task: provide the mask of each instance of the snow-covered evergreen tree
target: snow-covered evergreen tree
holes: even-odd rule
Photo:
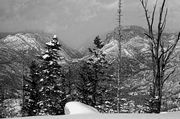
[[[105,102],[105,98],[106,86],[105,82],[107,78],[106,73],[105,71],[108,65],[108,62],[106,61],[105,54],[104,55],[102,51],[100,51],[100,47],[102,44],[102,43],[99,39],[97,43],[96,40],[97,42],[97,37],[94,41],[94,42],[97,47],[94,49],[89,49],[89,50],[92,55],[92,57],[82,63],[83,64],[81,68],[80,77],[80,79],[78,83],[77,84],[78,93],[78,97],[81,102],[85,103],[94,107],[101,111],[105,111],[103,109],[103,105]]]
[[[41,77],[42,75],[40,82],[41,87],[40,89],[40,93],[42,100],[38,102],[39,105],[41,109],[41,112],[39,113],[46,114],[55,115],[62,114],[64,113],[63,109],[66,101],[65,86],[65,77],[63,73],[62,72],[62,67],[60,63],[59,62],[64,58],[58,54],[58,51],[62,50],[60,48],[61,46],[56,37],[54,37],[50,42],[46,43],[46,49],[47,49],[43,55],[42,56],[42,63],[40,67],[41,73]]]
[[[55,115],[64,114],[64,110],[63,109],[66,102],[65,82],[66,81],[64,73],[62,71],[62,67],[60,63],[63,58],[64,57],[60,56],[58,52],[61,50],[61,46],[56,37],[53,37],[53,38],[50,42],[46,43],[46,51],[40,56],[38,57],[41,59],[39,65],[36,69],[38,68],[37,73],[36,71],[32,73],[32,82],[34,82],[34,84],[30,90],[34,90],[36,91],[31,91],[31,94],[29,94],[29,100],[32,100],[37,103],[33,104],[34,103],[30,101],[27,103],[32,103],[30,106],[36,105],[32,108],[28,107],[34,116],[34,111],[36,114],[37,115]]]

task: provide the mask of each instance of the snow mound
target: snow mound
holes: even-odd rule
[[[99,113],[98,110],[88,105],[84,104],[80,102],[73,101],[71,102],[66,103],[64,110],[65,110],[65,115],[76,114],[88,114],[95,113]]]

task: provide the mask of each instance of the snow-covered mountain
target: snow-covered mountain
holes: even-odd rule
[[[144,52],[145,51],[149,50],[147,49],[149,48],[147,39],[146,39],[144,34],[146,31],[146,30],[140,27],[136,26],[125,26],[124,28],[123,26],[122,37],[123,39],[121,43],[122,56],[131,58],[135,57],[134,47],[135,48],[137,48]],[[104,54],[106,54],[107,59],[112,60],[116,59],[118,55],[118,41],[116,40],[118,36],[117,37],[118,31],[117,27],[115,30],[105,35],[102,35],[101,38],[105,44],[101,50]],[[83,54],[88,54],[88,50],[84,48],[83,48],[86,52]],[[93,47],[93,43],[92,45],[88,47]],[[87,57],[88,55],[84,56]],[[81,48],[80,50],[82,50]],[[89,45],[89,42],[88,43]]]
[[[129,92],[129,94],[124,94],[128,100],[132,100],[141,105],[145,99],[146,98],[144,94],[147,94],[151,80],[151,76],[144,78],[140,78],[138,77],[143,77],[146,75],[146,71],[150,72],[152,68],[151,61],[151,56],[149,50],[149,41],[144,33],[146,33],[146,30],[140,27],[136,26],[126,26],[128,27],[123,27],[121,44],[122,48],[122,71],[123,77],[127,77],[125,81],[126,87],[121,91],[122,93],[127,92]],[[180,67],[178,62],[176,62],[178,67],[176,71],[172,77],[165,83],[165,87],[163,91],[164,97],[162,98],[171,105],[169,110],[173,110],[175,106],[175,104],[176,103],[172,104],[173,100],[179,99],[180,90],[179,79],[180,76],[178,72],[179,72]],[[113,66],[117,67],[117,65],[114,61],[117,59],[118,55],[118,41],[116,40],[118,37],[118,29],[116,28],[115,30],[109,33],[102,39],[104,44],[106,44],[102,47],[101,51],[105,54],[107,59],[114,62]],[[171,33],[165,33],[164,32],[163,37],[164,38],[166,43],[165,44],[166,46],[171,43],[175,39],[177,34]],[[180,53],[180,42],[179,42],[176,47],[175,51],[177,54],[176,61],[180,61],[179,59]],[[84,57],[85,61],[86,60],[92,56],[89,54]],[[134,77],[133,78],[129,78],[130,75],[134,75]]]
[[[144,51],[148,51],[149,47],[147,41],[146,43],[146,39],[143,39],[139,36],[135,36],[137,37],[132,38],[127,42],[122,42],[121,46],[122,50],[122,56],[124,57],[128,57],[132,58],[135,57],[135,54],[132,48],[135,47],[139,48],[141,52],[142,51],[143,52]],[[117,40],[116,39],[112,37],[108,42],[101,50],[103,51],[103,53],[107,55],[108,59],[116,59],[118,55],[118,44],[119,44]]]
[[[23,50],[23,51],[28,50],[33,50],[40,51],[44,49],[45,43],[46,43],[52,39],[52,34],[44,33],[32,33],[28,32],[30,33],[18,33],[11,35],[9,35],[1,39],[1,41],[5,46],[10,47],[10,48],[18,51]],[[80,57],[82,55],[79,52],[69,47],[60,40],[60,44],[62,45],[62,50],[63,54],[64,54],[68,57],[72,57],[72,58],[76,57]]]
[[[132,58],[135,57],[136,53],[135,49],[136,50],[138,50],[141,52],[148,52],[149,48],[149,40],[148,40],[146,35],[144,34],[148,31],[147,30],[143,28],[138,26],[133,26],[134,25],[130,26],[126,26],[122,27],[122,39],[121,44],[122,56],[124,57],[128,57]],[[112,59],[117,57],[118,51],[118,43],[116,39],[118,39],[118,28],[115,28],[114,30],[104,35],[101,35],[100,37],[103,41],[105,45],[104,46],[101,50],[106,54],[108,58]],[[169,40],[165,41],[168,43],[166,44],[172,43],[173,39],[175,39],[177,34],[173,33],[164,33],[163,35]],[[83,54],[87,54],[88,50],[86,50],[90,47],[92,48],[93,46],[93,40],[91,46],[87,47],[86,49],[84,46],[83,50],[87,52]],[[180,42],[179,42],[176,48],[176,51],[179,51],[180,47]],[[89,40],[88,43],[89,45]],[[81,48],[80,50],[82,50]]]
[[[4,33],[0,34],[3,38],[0,39],[0,65],[1,65],[0,69],[0,73],[1,81],[4,81],[5,87],[9,87],[17,89],[21,89],[21,85],[22,73],[24,69],[28,69],[29,65],[30,65],[32,60],[35,59],[38,54],[45,49],[45,44],[51,40],[53,36],[54,35],[46,33],[38,32],[35,33],[31,32],[23,32],[19,33],[10,33],[9,35]],[[61,46],[61,51],[59,52],[61,55],[67,59],[71,59],[81,57],[81,55],[79,52],[75,50],[70,48],[61,41],[60,38],[59,39]]]
[[[1,39],[0,40],[0,50],[6,50],[6,52],[16,52],[14,53],[8,53],[11,54],[17,54],[15,55],[21,59],[18,60],[24,61],[25,64],[27,64],[31,62],[37,55],[45,50],[45,44],[47,43],[52,39],[53,35],[51,34],[40,32],[41,33],[36,32],[38,33],[29,32],[25,33],[21,32],[22,33],[16,33],[8,35],[6,33],[7,36]],[[66,59],[68,60],[72,60],[73,58],[77,58],[82,57],[81,53],[80,53],[76,50],[69,47],[61,41],[60,37],[59,40],[59,41],[61,45],[61,49],[59,53],[62,56]],[[5,55],[1,60],[7,59]],[[2,52],[0,55],[1,55],[4,53]],[[10,55],[9,57],[11,57]]]
[[[0,40],[0,56],[1,54],[0,61],[1,66],[0,69],[0,77],[3,77],[0,80],[4,79],[5,83],[5,87],[11,86],[11,88],[21,88],[21,84],[22,74],[24,67],[24,65],[28,66],[30,62],[35,56],[38,53],[44,49],[45,44],[52,38],[52,34],[40,33],[15,33],[17,34],[8,35]],[[132,75],[138,72],[141,75],[145,75],[144,72],[141,72],[141,69],[148,67],[151,67],[150,61],[148,61],[148,57],[140,55],[148,52],[149,47],[147,37],[143,34],[147,31],[141,27],[135,26],[127,26],[123,27],[122,36],[123,39],[121,43],[122,47],[123,66],[123,73],[125,76]],[[127,78],[126,86],[123,90],[126,96],[130,95],[129,96],[129,100],[133,99],[135,101],[139,104],[144,103],[142,98],[146,97],[142,94],[148,91],[149,83],[147,80],[134,77],[132,78]],[[116,39],[118,32],[117,27],[115,30],[105,35],[104,39],[102,39],[105,44],[101,50],[105,54],[108,60],[113,61],[117,59],[118,53],[118,43]],[[93,57],[91,54],[85,53],[84,57],[77,51],[72,49],[68,47],[60,41],[62,48],[60,54],[64,56],[68,64],[73,62],[76,63],[83,60],[87,60],[88,58]],[[167,100],[171,101],[177,97],[180,93],[179,79],[178,71],[175,73],[178,75],[173,77],[173,80],[169,81],[166,85],[165,92],[167,93],[166,98],[170,98]],[[174,34],[168,33],[164,34],[170,38],[166,43],[170,43],[175,36]],[[175,51],[180,52],[180,41]],[[174,95],[173,99],[169,99]],[[83,50],[88,51],[87,48]],[[75,68],[72,70],[76,70]]]
[[[40,51],[42,47],[40,43],[35,39],[37,38],[31,37],[31,34],[25,33],[27,34],[18,33],[14,35],[9,35],[3,39],[4,44],[9,47],[15,50],[27,50],[31,49],[30,50],[34,48],[35,50]]]

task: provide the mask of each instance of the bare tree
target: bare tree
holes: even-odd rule
[[[165,8],[166,0],[163,0],[160,8],[159,17],[157,21],[158,22],[157,27],[157,33],[154,33],[153,26],[154,28],[155,17],[157,5],[157,0],[154,6],[151,15],[149,12],[147,7],[148,5],[148,0],[140,0],[141,3],[144,10],[147,23],[148,27],[148,32],[144,34],[150,39],[149,45],[150,43],[150,48],[152,61],[153,67],[153,85],[152,94],[154,101],[155,101],[153,105],[155,110],[152,110],[152,112],[156,113],[160,113],[161,109],[162,93],[162,89],[165,82],[174,72],[175,70],[176,69],[171,67],[171,71],[169,71],[169,67],[168,66],[171,62],[173,57],[172,56],[174,52],[176,46],[180,38],[180,32],[178,35],[176,39],[174,39],[174,42],[169,44],[165,46],[165,42],[168,40],[163,37],[164,28],[165,30],[167,16],[168,10],[169,9]],[[171,73],[166,73],[169,72]]]
[[[118,68],[117,71],[118,69],[117,76],[117,112],[120,113],[120,88],[121,74],[121,60],[122,62],[121,57],[121,39],[122,39],[121,35],[122,37],[121,32],[121,0],[119,0],[119,4],[118,15],[118,26],[119,24],[118,28],[119,27],[118,31],[118,35],[119,37],[118,41],[119,47],[118,45],[119,50],[118,55],[118,66],[117,64]]]

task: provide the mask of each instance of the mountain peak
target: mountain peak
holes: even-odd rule
[[[3,41],[6,45],[7,46],[15,50],[24,50],[33,49],[33,48],[39,51],[41,46],[34,37],[31,37],[31,35],[27,33],[26,34],[22,33],[18,33],[14,35],[9,35],[3,39]]]

